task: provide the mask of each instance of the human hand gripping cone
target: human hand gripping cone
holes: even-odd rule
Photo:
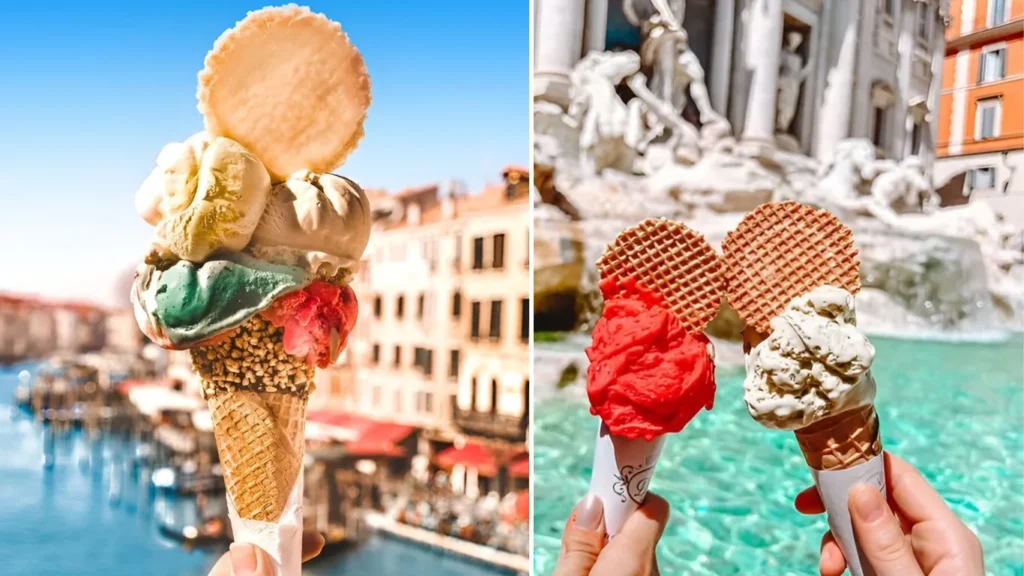
[[[715,391],[713,355],[710,342],[701,331],[718,311],[724,279],[720,259],[703,237],[683,225],[661,219],[649,219],[619,235],[598,263],[605,302],[601,318],[593,329],[592,345],[585,350],[590,360],[587,390],[593,414],[599,417],[590,493],[602,501],[604,531],[613,539],[645,499],[667,434],[680,432],[702,409],[712,409]]]
[[[153,341],[168,349],[188,349],[209,407],[227,491],[228,508],[236,543],[231,557],[277,576],[299,576],[304,552],[302,511],[305,413],[316,370],[335,363],[357,319],[358,305],[349,284],[369,239],[370,209],[365,193],[354,182],[327,172],[340,164],[359,141],[371,94],[364,62],[337,23],[296,5],[256,10],[217,40],[199,75],[198,101],[206,129],[183,143],[168,144],[136,196],[136,208],[156,230],[154,241],[136,276],[131,295],[139,327]]]

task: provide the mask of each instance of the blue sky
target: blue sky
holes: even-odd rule
[[[0,242],[0,291],[33,292],[47,296],[89,299],[106,305],[121,299],[112,286],[116,277],[139,262],[152,230],[134,212],[133,196],[164,143],[183,140],[203,127],[196,105],[196,75],[217,36],[263,2],[182,0],[153,2],[13,2],[3,5],[4,34],[0,35]],[[335,0],[304,3],[338,21],[364,55],[374,89],[362,144],[339,171],[366,186],[393,189],[460,177],[472,191],[498,179],[506,163],[527,164],[529,156],[529,3],[525,0],[417,0],[383,1]]]

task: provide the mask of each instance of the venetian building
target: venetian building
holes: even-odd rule
[[[947,1],[931,0],[661,0],[682,17],[689,49],[699,62],[709,105],[728,120],[738,140],[749,143],[778,142],[781,135],[793,148],[825,162],[830,159],[836,144],[845,138],[870,138],[879,157],[898,159],[917,153],[929,167],[935,158],[944,45],[943,28],[948,15]],[[567,107],[569,100],[570,75],[575,64],[590,51],[641,50],[642,26],[658,13],[652,0],[534,0],[534,99]],[[691,103],[683,118],[696,120],[700,116]],[[785,121],[779,122],[778,109],[787,109]],[[779,76],[788,64],[791,74]]]

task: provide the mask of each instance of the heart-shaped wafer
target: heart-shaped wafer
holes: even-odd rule
[[[830,285],[855,294],[861,287],[858,255],[851,230],[829,212],[790,201],[764,204],[747,214],[736,228],[727,234],[723,246],[727,297],[730,304],[756,333],[763,335],[770,333],[770,321],[781,313],[793,299],[823,285]]]
[[[724,266],[719,256],[701,234],[682,224],[663,219],[651,218],[621,232],[607,249],[597,264],[603,280],[613,276],[622,279],[633,277],[642,285],[660,296],[668,309],[678,317],[687,331],[693,333],[702,331],[718,312],[724,290]]]
[[[199,73],[198,107],[204,118],[207,132],[238,141],[261,160],[275,181],[282,181],[297,170],[326,173],[335,169],[356,146],[363,135],[363,124],[370,101],[370,80],[362,57],[338,24],[303,7],[289,6],[266,8],[252,12],[232,29],[223,33],[206,57],[204,70]]]

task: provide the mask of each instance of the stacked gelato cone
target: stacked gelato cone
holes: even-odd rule
[[[765,204],[748,214],[723,243],[728,301],[745,320],[744,347],[747,357],[747,376],[744,383],[745,400],[750,414],[765,427],[794,432],[827,510],[830,527],[841,547],[853,575],[874,574],[871,568],[861,557],[848,512],[848,491],[856,484],[865,483],[885,492],[884,467],[877,414],[873,403],[877,386],[869,370],[875,353],[867,338],[857,330],[853,296],[860,288],[859,265],[852,232],[828,212],[791,202]]]
[[[228,495],[229,511],[235,539],[260,546],[274,559],[276,576],[298,576],[301,572],[301,546],[305,413],[317,366],[324,369],[336,361],[356,321],[358,307],[349,283],[369,240],[370,206],[358,184],[330,173],[359,143],[370,98],[369,81],[362,58],[335,21],[293,5],[254,11],[216,41],[199,76],[198,98],[206,129],[181,143],[167,144],[136,196],[136,206],[143,218],[155,227],[155,238],[137,274],[131,295],[140,329],[155,342],[168,349],[189,350],[208,403]]]
[[[713,353],[710,342],[701,332],[718,310],[724,282],[721,261],[703,237],[685,226],[662,219],[649,219],[621,233],[598,262],[605,305],[602,316],[593,330],[593,344],[586,349],[590,362],[587,388],[593,414],[600,417],[590,490],[603,501],[606,533],[613,538],[645,498],[668,433],[678,433],[701,409],[712,409],[715,391]]]

